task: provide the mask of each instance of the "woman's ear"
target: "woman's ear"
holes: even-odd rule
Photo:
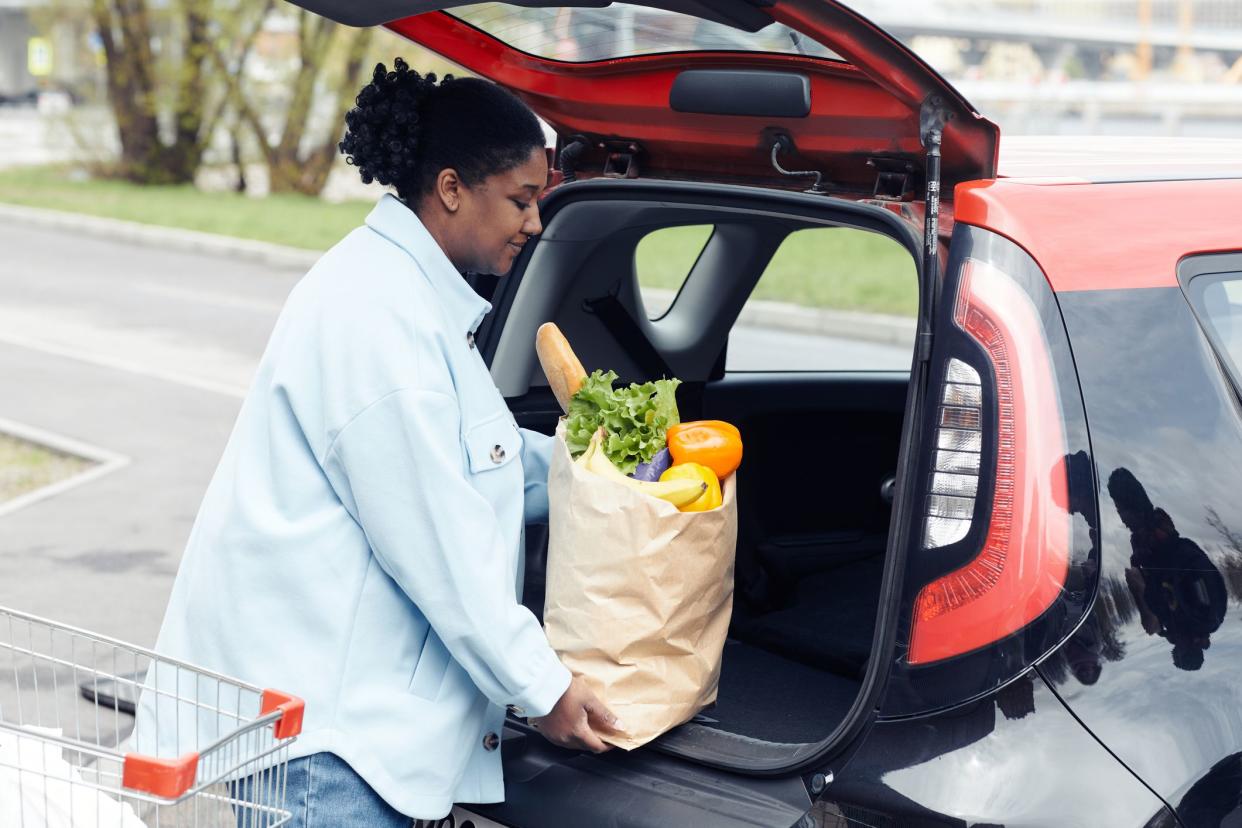
[[[434,192],[446,210],[451,213],[457,212],[461,205],[461,195],[462,183],[454,168],[445,168],[438,173],[435,183]]]

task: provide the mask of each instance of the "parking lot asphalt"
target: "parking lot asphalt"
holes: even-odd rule
[[[282,301],[300,273],[226,259],[77,238],[58,232],[10,226],[0,230],[0,358],[0,417],[123,455],[130,462],[105,476],[0,517],[0,604],[145,645],[153,643],[183,545]]]

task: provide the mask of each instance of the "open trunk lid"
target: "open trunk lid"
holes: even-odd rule
[[[786,176],[773,167],[773,145],[780,142],[776,160],[784,169],[821,173],[820,191],[922,201],[927,184],[923,138],[929,122],[943,118],[941,183],[947,195],[961,181],[995,177],[999,133],[995,125],[980,116],[958,92],[912,52],[862,16],[833,0],[647,0],[641,5],[530,0],[521,4],[463,4],[450,0],[294,0],[299,5],[349,25],[383,25],[454,62],[515,92],[557,131],[565,147],[574,136],[585,136],[568,170],[581,178],[604,175],[694,179],[807,189],[815,182],[814,175]]]

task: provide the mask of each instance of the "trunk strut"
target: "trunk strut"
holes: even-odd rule
[[[922,294],[921,310],[916,345],[916,360],[927,361],[931,356],[932,328],[939,292],[938,218],[940,206],[941,150],[944,127],[951,116],[939,96],[931,96],[922,105],[920,115],[920,141],[926,149],[926,180]]]

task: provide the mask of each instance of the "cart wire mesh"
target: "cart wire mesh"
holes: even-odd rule
[[[7,828],[183,828],[275,828],[291,820],[285,805],[286,773],[290,747],[301,728],[303,703],[293,696],[256,687],[104,636],[0,607],[0,826]],[[137,715],[131,715],[121,698],[137,699]],[[98,703],[88,703],[78,694],[80,688]]]

